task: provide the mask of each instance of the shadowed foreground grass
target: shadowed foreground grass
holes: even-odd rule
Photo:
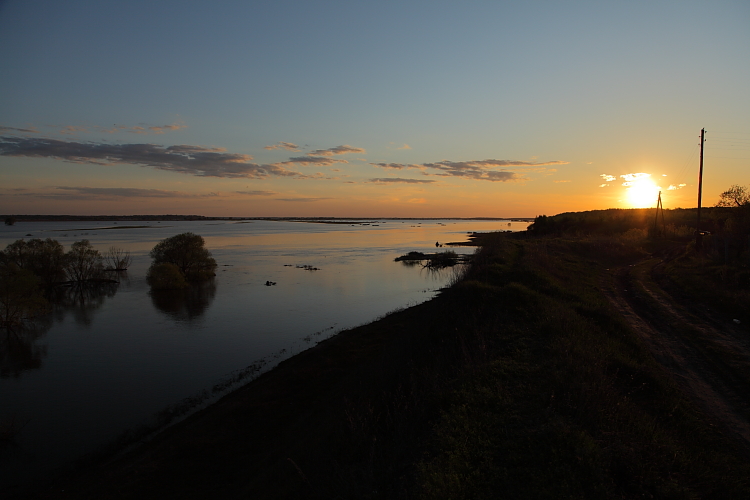
[[[627,238],[528,239],[521,235],[496,234],[482,237],[483,247],[464,279],[433,300],[337,336],[289,360],[207,410],[170,429],[148,445],[113,463],[83,472],[67,483],[55,483],[42,495],[46,498],[435,498],[750,498],[750,462],[677,391],[660,367],[600,292],[601,278],[608,267],[632,262],[645,252]]]
[[[486,340],[488,355],[482,362],[471,364],[457,378],[428,440],[427,450],[420,464],[416,490],[423,498],[491,498],[499,494],[511,498],[702,498],[743,498],[750,493],[750,460],[728,442],[681,396],[627,326],[612,311],[599,290],[599,276],[608,266],[631,261],[639,252],[638,246],[615,246],[611,240],[566,239],[513,241],[487,247],[483,256],[492,263],[476,268],[474,275],[457,287],[464,299],[473,295],[475,307],[485,308],[475,334]]]

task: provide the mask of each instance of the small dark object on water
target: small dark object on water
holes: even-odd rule
[[[276,282],[268,281],[266,281],[265,284],[265,286],[273,286],[277,284]]]
[[[296,268],[311,271],[315,271],[320,270],[319,268],[309,265],[301,265],[303,266],[297,265]]]

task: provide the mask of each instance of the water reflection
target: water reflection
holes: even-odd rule
[[[212,278],[210,281],[197,285],[193,285],[187,288],[178,290],[153,290],[150,294],[153,305],[160,311],[177,321],[191,322],[197,319],[205,313],[213,302],[216,292],[216,286],[215,282]]]
[[[10,327],[0,330],[0,378],[18,378],[23,371],[41,368],[42,359],[47,353],[47,345],[37,345],[37,340],[47,332],[53,322],[48,317],[46,321],[39,321],[19,327]]]
[[[90,326],[93,320],[94,312],[101,308],[105,301],[115,295],[118,289],[118,283],[88,283],[71,286],[57,287],[51,292],[50,301],[53,305],[53,313],[60,322],[68,313],[72,313],[74,319],[77,324],[84,326]]]
[[[38,345],[37,341],[57,322],[62,322],[70,312],[78,325],[89,326],[92,322],[94,312],[102,307],[105,301],[116,294],[119,283],[86,283],[88,284],[52,288],[46,296],[51,306],[51,311],[47,314],[40,315],[22,325],[0,329],[0,378],[19,377],[24,371],[42,368],[42,359],[47,355],[47,345]]]

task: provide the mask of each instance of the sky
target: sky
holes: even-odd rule
[[[664,208],[697,207],[700,130],[705,127],[703,206],[712,206],[730,185],[750,185],[750,4],[747,0],[611,1],[284,1],[0,0],[0,214],[188,214],[241,217],[530,217],[574,211],[656,205],[659,190]]]

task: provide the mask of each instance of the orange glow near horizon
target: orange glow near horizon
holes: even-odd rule
[[[648,208],[656,205],[660,188],[650,177],[650,174],[635,174],[634,178],[624,184],[627,185],[626,194],[627,203],[632,208]]]

